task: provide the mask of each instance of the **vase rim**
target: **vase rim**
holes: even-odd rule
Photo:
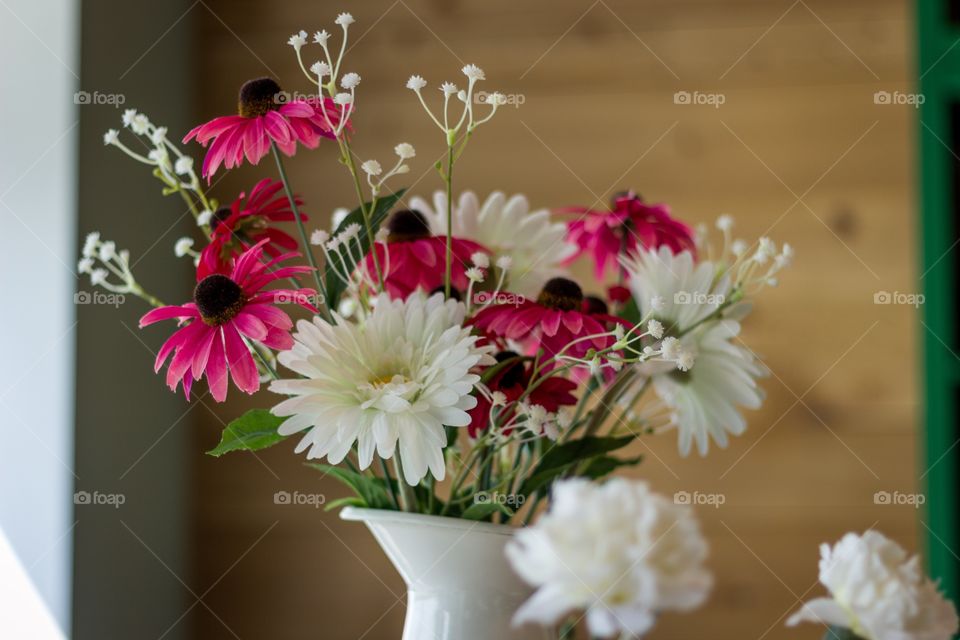
[[[426,514],[347,506],[340,510],[340,519],[347,521],[358,521],[368,523],[394,523],[424,525],[468,531],[475,531],[510,537],[519,529],[513,525],[501,524]]]

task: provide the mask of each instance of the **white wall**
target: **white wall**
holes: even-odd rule
[[[77,40],[79,7],[76,0],[0,0],[0,111],[0,227],[4,243],[0,255],[0,525],[64,630],[70,625],[70,559],[73,519],[73,385],[75,258],[75,165],[78,110],[73,97],[78,88],[79,65]]]

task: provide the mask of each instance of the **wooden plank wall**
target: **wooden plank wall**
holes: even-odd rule
[[[783,619],[801,598],[817,594],[817,544],[875,526],[916,549],[922,510],[873,504],[875,491],[913,492],[918,483],[918,319],[913,307],[874,305],[875,291],[916,291],[914,156],[915,112],[910,107],[874,104],[875,91],[910,91],[914,81],[911,4],[899,0],[690,0],[502,1],[381,0],[345,3],[209,0],[193,9],[201,13],[197,75],[204,117],[233,111],[236,90],[245,79],[275,73],[288,89],[306,89],[285,39],[297,29],[330,28],[338,9],[352,10],[362,39],[345,66],[361,74],[355,144],[361,156],[388,159],[397,141],[417,145],[414,192],[428,193],[441,184],[429,167],[442,151],[442,140],[403,85],[412,72],[431,80],[457,79],[463,62],[474,62],[486,69],[488,87],[526,97],[520,109],[506,109],[476,136],[460,165],[458,189],[522,191],[538,206],[589,205],[626,186],[668,203],[689,220],[711,222],[720,212],[736,215],[739,235],[751,239],[764,233],[796,246],[797,264],[763,299],[744,336],[771,369],[764,409],[751,414],[749,432],[725,450],[682,460],[670,435],[636,444],[649,458],[636,472],[668,495],[680,490],[725,494],[724,506],[699,510],[712,546],[717,585],[709,605],[693,616],[665,615],[652,638],[818,638],[821,629],[783,630]],[[343,493],[335,483],[319,482],[286,445],[254,457],[204,458],[199,452],[213,445],[222,424],[245,408],[238,403],[207,413],[190,466],[197,479],[194,587],[210,609],[198,606],[187,616],[198,638],[319,638],[341,640],[397,638],[404,611],[402,585],[363,528],[311,508],[273,505],[275,490]],[[288,170],[309,211],[323,220],[335,206],[353,205],[349,184],[329,147],[291,160]],[[216,188],[222,199],[274,170],[267,164],[228,175]],[[720,92],[726,100],[720,108],[674,104],[675,91]],[[253,400],[264,405],[272,400],[265,392]],[[596,288],[585,269],[582,281]]]

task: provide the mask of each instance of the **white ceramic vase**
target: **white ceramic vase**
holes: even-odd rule
[[[365,522],[407,585],[407,611],[402,640],[549,640],[552,636],[547,630],[534,626],[512,627],[512,615],[531,593],[531,589],[521,582],[512,571],[504,554],[504,547],[514,533],[514,527],[435,516],[381,510],[346,507],[340,513],[342,520]]]

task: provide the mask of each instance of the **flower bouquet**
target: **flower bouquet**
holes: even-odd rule
[[[607,209],[575,207],[533,211],[523,195],[455,193],[453,179],[458,161],[479,129],[494,118],[506,97],[478,89],[486,74],[474,64],[464,66],[462,87],[447,81],[429,96],[425,79],[415,75],[405,83],[445,140],[445,154],[435,163],[443,187],[428,200],[391,188],[418,158],[411,143],[397,143],[392,163],[358,157],[354,121],[361,78],[344,64],[352,15],[338,15],[339,45],[328,31],[296,33],[289,40],[304,76],[303,91],[287,92],[274,78],[253,79],[239,89],[238,112],[201,124],[176,143],[144,114],[132,109],[123,113],[123,131],[149,150],[143,154],[110,129],[103,140],[152,170],[165,195],[177,195],[193,214],[198,233],[175,242],[174,253],[197,266],[192,300],[172,305],[162,303],[133,276],[128,252],[92,232],[83,247],[79,270],[111,292],[137,295],[153,307],[140,321],[141,328],[171,319],[177,326],[155,357],[170,389],[226,400],[230,386],[252,395],[266,382],[277,399],[230,422],[211,455],[264,449],[296,436],[296,448],[319,471],[345,483],[351,494],[328,505],[370,525],[412,586],[406,638],[423,638],[437,621],[413,603],[424,578],[413,556],[451,532],[480,536],[459,559],[483,563],[481,573],[510,558],[525,582],[540,588],[516,616],[519,623],[561,624],[572,610],[585,609],[594,635],[642,634],[661,610],[687,610],[703,602],[710,580],[702,565],[707,550],[688,508],[651,493],[647,485],[603,478],[641,460],[623,453],[638,437],[675,432],[682,455],[726,444],[747,427],[740,409],[760,407],[762,366],[738,336],[755,294],[772,285],[792,257],[791,247],[763,238],[752,244],[734,238],[732,218],[721,215],[712,234],[675,218],[666,205],[649,203],[631,190],[618,194]],[[353,210],[337,209],[330,229],[311,223],[283,165],[303,149],[316,149],[343,164],[358,198]],[[277,173],[222,203],[209,191],[212,176],[245,163],[257,165],[270,155]],[[504,607],[492,597],[487,619],[459,612],[460,638],[470,638],[469,625],[478,624],[476,637],[514,637],[491,621]],[[529,586],[510,576],[491,580],[491,593],[513,593],[506,616],[529,594]],[[595,278],[586,294],[567,269],[582,256],[593,261]],[[184,145],[192,141],[206,149],[199,175]],[[551,502],[550,514],[515,537],[511,525],[529,524]],[[458,605],[444,600],[438,607],[449,616]],[[597,605],[583,594],[604,594]],[[296,323],[287,312],[301,308]]]

